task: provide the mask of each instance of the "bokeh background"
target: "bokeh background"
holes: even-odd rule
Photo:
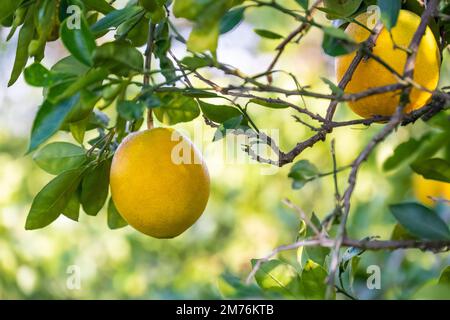
[[[115,299],[124,298],[142,299],[225,298],[222,274],[232,274],[244,281],[251,268],[250,259],[263,257],[278,245],[295,241],[299,223],[297,215],[281,203],[287,197],[308,212],[314,211],[321,218],[331,211],[334,205],[332,176],[312,182],[300,190],[292,190],[288,176],[289,166],[268,174],[267,167],[247,161],[243,154],[238,162],[224,160],[224,152],[229,149],[220,142],[211,143],[215,130],[205,126],[200,118],[189,124],[176,126],[191,133],[204,152],[212,177],[212,193],[207,209],[198,222],[184,234],[173,240],[159,240],[144,236],[128,227],[115,231],[107,229],[105,209],[96,218],[82,214],[78,224],[62,216],[49,227],[35,231],[25,231],[24,224],[33,197],[52,178],[33,164],[31,155],[25,155],[32,121],[42,98],[41,90],[28,86],[22,78],[11,88],[6,87],[15,54],[16,37],[9,43],[4,42],[8,31],[0,28],[0,299],[45,298]],[[350,235],[355,238],[377,235],[385,239],[389,238],[395,222],[388,209],[389,204],[415,199],[411,183],[412,174],[406,165],[392,173],[384,173],[381,166],[396,145],[412,137],[418,137],[430,128],[419,122],[415,127],[401,128],[379,147],[360,172],[349,225]],[[450,255],[397,251],[392,253],[364,253],[357,275],[354,293],[362,299],[433,297],[433,292],[423,293],[422,287],[439,275],[440,270],[450,263]],[[218,52],[219,60],[234,65],[249,74],[265,71],[273,56],[277,41],[260,39],[252,29],[268,29],[286,35],[297,23],[268,9],[247,10],[245,23],[221,38]],[[302,84],[324,92],[330,91],[321,76],[335,81],[333,60],[321,52],[321,32],[313,29],[298,46],[291,44],[276,68],[292,71]],[[279,129],[280,143],[286,150],[312,133],[293,119],[291,109],[274,110],[252,106],[250,112],[259,127],[266,130]],[[360,126],[338,129],[334,134],[339,165],[349,164],[381,125],[375,125],[370,128]],[[331,171],[330,139],[303,153],[298,159],[308,159],[324,172]],[[382,290],[368,290],[365,285],[367,265],[378,264],[382,272]],[[43,64],[48,67],[68,53],[58,41],[48,46]],[[71,266],[78,266],[81,276],[81,287],[75,291],[67,287],[71,274]],[[306,99],[307,107],[323,113],[327,105],[326,101]],[[448,54],[443,59],[442,84],[449,84],[450,66]],[[289,88],[295,88],[288,76],[275,76],[275,84]],[[340,105],[337,115],[340,119],[356,118],[345,105]],[[219,72],[204,72],[209,77],[222,84],[230,82]],[[180,31],[187,36],[190,26],[186,21],[174,20]],[[186,55],[185,49],[174,42],[174,51],[179,58]],[[296,260],[296,252],[282,253],[282,258],[292,262]],[[345,188],[347,171],[339,175],[340,188]],[[54,139],[72,141],[68,134],[60,133]],[[443,217],[449,218],[448,206],[440,209]],[[286,5],[296,6],[292,1],[283,1]],[[298,98],[290,98],[292,102],[301,103]],[[107,112],[114,114],[113,108]]]

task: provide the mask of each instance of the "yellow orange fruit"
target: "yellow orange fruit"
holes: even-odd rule
[[[407,57],[404,49],[409,47],[412,38],[420,23],[420,17],[409,11],[401,10],[399,16],[397,24],[391,31],[392,37],[387,29],[383,28],[373,49],[373,53],[384,61],[399,74],[403,74]],[[414,81],[424,88],[431,90],[436,89],[439,80],[440,60],[440,53],[438,44],[431,30],[428,26],[420,44],[416,60],[414,76]],[[351,80],[344,91],[349,94],[366,91],[371,88],[384,86],[397,83],[396,77],[387,69],[374,59],[369,58],[362,61],[355,71]],[[399,104],[400,95],[398,91],[375,95],[347,103],[353,111],[364,118],[369,118],[376,115],[389,116],[393,114]],[[431,99],[431,93],[414,87],[410,95],[410,102],[405,109],[406,114],[422,107]],[[350,23],[345,32],[358,43],[365,41],[370,35],[369,31],[356,23]],[[336,58],[336,77],[339,82],[349,67],[356,53],[353,53]],[[365,13],[358,16],[357,20],[368,27],[373,17]]]
[[[413,188],[415,196],[419,201],[426,205],[433,206],[437,203],[429,197],[440,199],[450,200],[450,183],[447,183],[439,181],[426,179],[419,175],[414,175],[413,180]]]
[[[113,158],[110,176],[110,181],[112,197],[117,209],[124,219],[133,227],[144,234],[157,238],[172,238],[179,235],[187,229],[201,216],[208,202],[210,187],[210,179],[206,165],[200,153],[194,146],[191,141],[174,130],[166,128],[157,128],[132,134],[122,141]]]

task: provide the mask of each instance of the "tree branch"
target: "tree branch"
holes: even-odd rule
[[[316,0],[316,1],[307,12],[305,17],[306,21],[302,22],[299,27],[298,27],[293,31],[276,47],[277,53],[275,57],[269,66],[266,72],[268,75],[268,82],[271,83],[272,79],[271,72],[277,63],[284,51],[286,47],[297,35],[302,34],[308,31],[311,26],[310,21],[313,15],[317,8],[322,2],[324,0]]]
[[[150,81],[150,73],[151,69],[152,55],[154,48],[154,36],[156,25],[150,21],[149,26],[149,32],[147,40],[147,46],[145,52],[144,72],[143,81],[143,90],[149,85]],[[147,128],[152,130],[153,126],[153,120],[152,109],[148,107],[147,116]]]
[[[351,247],[371,251],[387,250],[391,251],[398,250],[416,249],[424,251],[439,252],[445,252],[450,251],[450,240],[415,240],[393,241],[385,240],[387,241],[377,240],[357,240],[344,237],[342,240],[342,247]],[[293,250],[304,247],[318,246],[328,248],[333,248],[335,245],[335,239],[327,238],[318,239],[312,238],[302,240],[289,244],[280,246],[276,248],[263,258],[259,259],[252,269],[247,278],[245,283],[250,283],[252,279],[263,263],[268,261],[273,258],[281,252]]]
[[[395,113],[387,125],[376,135],[373,138],[357,158],[352,165],[352,169],[348,181],[349,185],[343,196],[343,212],[332,253],[332,258],[330,264],[330,270],[328,280],[328,284],[327,297],[331,297],[334,288],[335,276],[338,266],[340,249],[343,244],[344,239],[346,235],[346,225],[350,210],[350,203],[352,195],[356,185],[356,178],[360,167],[379,143],[385,139],[389,134],[393,132],[402,121],[404,116],[403,110],[409,102],[409,97],[412,87],[410,85],[403,90],[399,105]],[[407,60],[405,65],[403,78],[412,78],[414,71],[415,61],[419,45],[422,38],[425,33],[429,20],[434,13],[438,5],[440,0],[430,0],[427,7],[422,16],[420,24],[414,35],[409,47]]]

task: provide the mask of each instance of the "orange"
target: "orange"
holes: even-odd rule
[[[385,27],[380,34],[373,49],[373,54],[385,61],[398,73],[402,75],[404,71],[407,55],[403,48],[408,48],[415,32],[420,24],[420,17],[409,11],[401,10],[399,16],[397,24],[391,31],[392,37]],[[424,88],[432,91],[436,89],[439,80],[440,60],[439,47],[431,30],[428,26],[420,44],[415,64],[414,81]],[[362,92],[371,88],[385,86],[399,82],[392,73],[378,62],[370,58],[361,62],[355,71],[351,80],[344,91],[349,94]],[[355,101],[348,101],[349,105],[354,112],[366,119],[376,115],[389,116],[393,114],[399,104],[400,91],[375,95]],[[422,107],[430,100],[432,94],[425,90],[413,88],[410,97],[410,103],[405,107],[406,114]],[[352,22],[346,29],[346,33],[358,43],[366,41],[370,34],[368,30]],[[336,77],[339,82],[349,67],[356,53],[353,53],[336,58]],[[367,26],[372,17],[365,13],[356,18],[359,22]]]
[[[429,197],[440,199],[450,200],[450,183],[440,182],[442,181],[430,180],[426,179],[419,175],[414,175],[413,180],[413,187],[414,193],[417,199],[424,204],[429,206],[433,206],[437,203]]]
[[[120,214],[132,227],[145,234],[157,238],[172,238],[181,234],[197,221],[202,214],[207,204],[210,190],[210,179],[206,165],[201,155],[194,146],[191,141],[172,129],[162,128],[157,128],[129,135],[119,146],[113,159],[110,176],[111,191],[113,200]]]

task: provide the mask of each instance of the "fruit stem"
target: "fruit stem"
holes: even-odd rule
[[[149,32],[147,41],[147,45],[145,53],[144,78],[143,76],[143,90],[145,90],[148,86],[150,82],[150,73],[151,69],[152,55],[154,47],[154,36],[156,25],[150,21],[149,24]],[[150,131],[154,126],[152,110],[151,108],[148,108],[147,115],[147,127]]]

